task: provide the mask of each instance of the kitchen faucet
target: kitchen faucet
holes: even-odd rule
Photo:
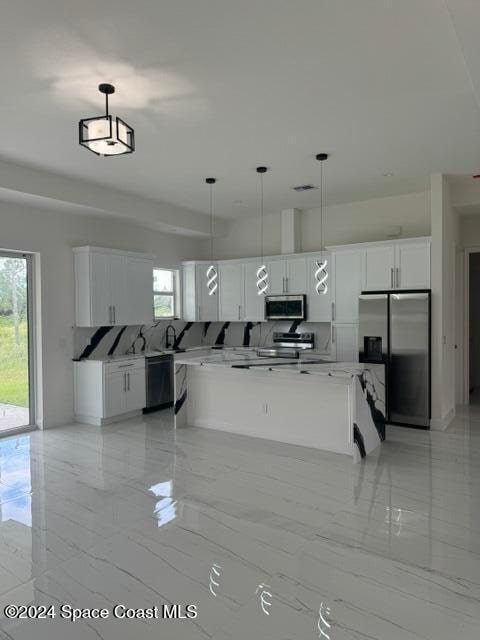
[[[165,348],[168,349],[175,346],[176,338],[176,332],[175,327],[171,324],[169,324],[166,329],[165,342]],[[173,330],[173,341],[171,345],[170,344],[170,336],[169,329]]]

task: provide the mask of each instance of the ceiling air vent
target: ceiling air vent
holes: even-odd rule
[[[305,185],[300,185],[292,187],[293,190],[297,192],[302,192],[319,189],[315,186],[310,184],[303,184]]]

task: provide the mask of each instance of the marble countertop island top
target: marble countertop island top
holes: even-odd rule
[[[349,378],[359,374],[372,366],[368,364],[349,362],[333,362],[317,357],[309,357],[305,356],[301,359],[271,358],[259,358],[255,350],[248,353],[241,350],[225,350],[198,356],[191,354],[179,354],[174,358],[177,365],[183,364],[193,366],[220,366],[237,369],[249,369],[287,374],[308,374]]]

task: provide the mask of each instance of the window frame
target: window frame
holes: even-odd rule
[[[171,320],[180,318],[180,313],[179,272],[178,268],[172,267],[161,266],[155,265],[152,270],[152,290],[153,312],[154,321],[157,322],[163,320]],[[155,311],[155,296],[157,295],[171,296],[173,301],[173,315],[165,316],[156,316]],[[168,271],[172,273],[172,279],[173,289],[170,291],[157,291],[154,287],[155,280],[154,273],[156,271]]]

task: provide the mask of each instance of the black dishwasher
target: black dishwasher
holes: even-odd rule
[[[173,359],[173,355],[154,355],[146,358],[146,404],[145,413],[158,409],[173,406],[174,394],[174,382]]]

